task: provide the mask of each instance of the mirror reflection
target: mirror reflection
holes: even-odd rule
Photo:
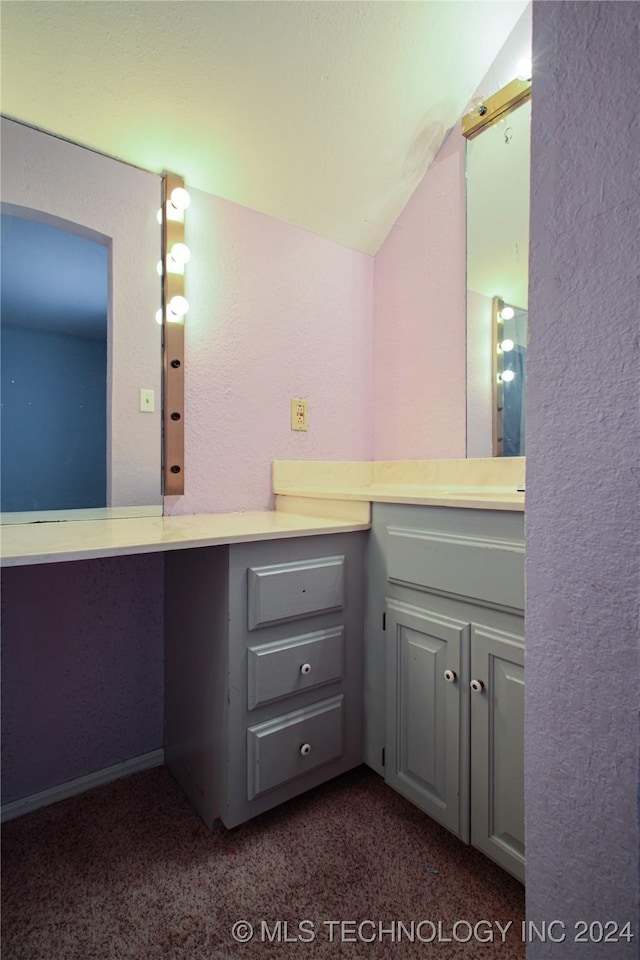
[[[530,141],[531,101],[527,99],[483,129],[467,143],[467,457],[525,456],[525,431],[524,426],[527,332]],[[501,320],[500,312],[506,308],[506,315]]]
[[[0,144],[2,167],[2,290],[1,297],[2,369],[1,522],[5,523],[162,515],[161,426],[162,398],[162,330],[155,318],[162,301],[162,285],[156,267],[162,255],[162,235],[157,216],[162,200],[162,178],[2,117]]]
[[[0,496],[1,512],[79,509],[107,506],[107,336],[109,249],[105,244],[51,224],[4,213],[0,214],[2,255],[0,297],[2,438],[1,443],[2,480]]]

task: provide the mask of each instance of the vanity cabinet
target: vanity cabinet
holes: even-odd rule
[[[165,571],[165,761],[209,827],[217,817],[230,828],[362,763],[362,654],[364,533],[345,533],[210,547],[167,553]]]
[[[384,776],[388,783],[462,839],[473,844],[518,877],[524,879],[524,643],[522,610],[524,606],[524,533],[521,513],[375,504],[368,548],[369,593],[367,602],[365,672],[366,762]]]

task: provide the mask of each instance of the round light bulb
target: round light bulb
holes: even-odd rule
[[[507,352],[512,351],[515,345],[513,340],[507,338],[501,342],[500,347],[502,351]]]
[[[157,272],[160,277],[164,276],[163,275],[164,270],[162,260],[159,260],[157,264]]]
[[[163,313],[162,309],[159,309],[156,313],[155,318],[158,325],[162,325],[163,321]]]
[[[190,196],[187,190],[181,187],[177,187],[172,190],[170,197],[170,203],[178,210],[183,211],[190,205]]]
[[[162,225],[163,221],[163,213],[162,208],[160,208],[157,213],[157,222]]]
[[[179,242],[174,244],[173,243],[169,256],[177,265],[182,266],[188,262],[191,256],[191,252],[186,244]]]
[[[168,319],[173,320],[178,320],[186,314],[189,308],[188,300],[184,296],[177,295],[172,298],[168,305],[169,314]]]
[[[501,309],[499,315],[500,319],[504,321],[511,320],[515,315],[515,311],[511,306],[506,306]]]
[[[515,372],[512,370],[505,370],[502,375],[503,382],[512,382],[515,377]]]
[[[520,60],[517,65],[517,78],[526,81],[531,80],[532,76],[532,62],[531,58],[527,58],[525,57]]]

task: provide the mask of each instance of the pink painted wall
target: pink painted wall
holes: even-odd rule
[[[448,138],[375,258],[374,353],[375,387],[374,408],[374,459],[452,458],[465,456],[465,351],[464,328],[465,302],[465,224],[464,155],[458,130]]]
[[[465,142],[458,123],[447,139],[375,258],[374,304],[374,457],[378,459],[449,458],[466,456],[466,331]],[[486,98],[515,76],[517,63],[530,50],[531,10],[528,6],[475,94]]]
[[[372,368],[373,258],[240,206],[194,189],[187,217],[186,239],[193,252],[188,268],[187,282],[190,307],[186,332],[186,385],[185,496],[165,499],[165,514],[267,509],[272,507],[271,464],[273,459],[371,459],[373,451],[372,422]],[[290,430],[290,398],[308,398],[309,430],[305,433]]]

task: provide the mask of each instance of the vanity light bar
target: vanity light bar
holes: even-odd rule
[[[502,376],[504,369],[504,354],[500,346],[504,338],[504,318],[500,315],[506,303],[501,299],[495,296],[492,301],[492,453],[493,457],[503,456],[503,418],[504,390]]]
[[[500,120],[504,116],[531,98],[531,80],[527,79],[517,78],[486,99],[477,107],[462,118],[462,135],[468,139],[473,138],[488,126]]]
[[[185,295],[185,265],[188,261],[190,254],[185,244],[185,211],[190,201],[183,179],[173,174],[166,173],[163,178],[162,230],[163,322],[163,495],[184,495],[184,324],[189,305]]]

